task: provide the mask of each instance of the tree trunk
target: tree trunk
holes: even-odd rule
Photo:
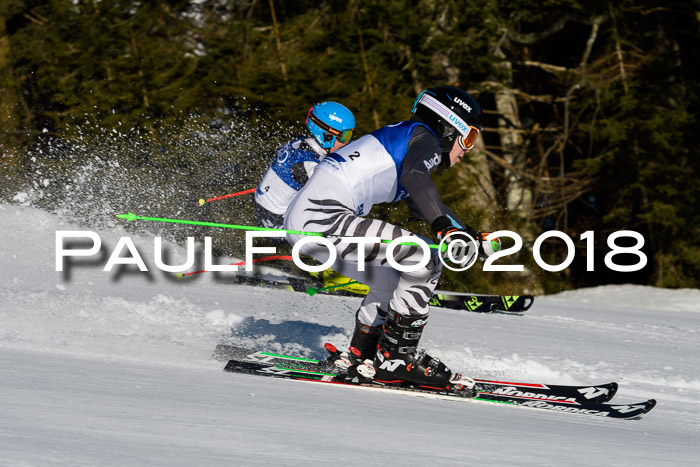
[[[470,195],[468,199],[470,204],[479,209],[488,212],[495,212],[497,196],[493,183],[485,151],[485,146],[482,138],[478,138],[474,147],[468,156],[473,165],[460,164],[458,169],[461,173],[462,170],[476,179],[478,186]],[[500,226],[492,225],[483,225],[482,229],[493,230]],[[491,219],[490,215],[487,219]]]
[[[523,152],[523,137],[520,131],[522,125],[519,116],[516,93],[512,88],[512,66],[510,61],[504,60],[499,66],[507,72],[508,79],[504,86],[496,92],[495,97],[496,109],[500,115],[498,119],[498,130],[503,158],[517,170],[505,169],[506,206],[508,210],[517,212],[521,218],[529,219],[532,215],[532,192],[524,181],[519,178],[517,172],[527,171],[526,162]]]

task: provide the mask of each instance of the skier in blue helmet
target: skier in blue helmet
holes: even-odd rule
[[[310,109],[307,115],[306,122],[307,127],[321,147],[332,152],[348,143],[352,137],[355,126],[355,120],[351,111],[339,103],[329,101],[317,104]]]
[[[286,143],[278,151],[259,184],[255,193],[254,217],[259,226],[271,228],[283,228],[284,216],[291,201],[308,180],[321,160],[327,155],[339,149],[350,141],[355,127],[355,119],[353,113],[346,107],[336,102],[329,101],[319,103],[310,108],[306,118],[306,126],[312,136],[302,136]]]

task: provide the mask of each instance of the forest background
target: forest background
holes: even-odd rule
[[[275,150],[288,139],[304,132],[303,121],[311,104],[325,100],[338,100],[356,113],[358,137],[390,123],[408,119],[414,99],[425,88],[436,85],[459,86],[475,96],[485,111],[485,129],[468,162],[434,177],[443,198],[467,223],[484,230],[508,229],[520,233],[525,243],[521,252],[501,262],[526,264],[526,272],[481,273],[479,265],[466,273],[445,273],[441,288],[515,294],[612,283],[639,283],[667,287],[698,287],[700,279],[700,212],[698,200],[700,64],[700,1],[478,0],[474,1],[98,0],[1,0],[0,5],[0,195],[5,201],[37,205],[96,228],[116,226],[115,214],[131,211],[141,215],[252,224],[251,195],[199,205],[195,201],[255,187]],[[610,233],[631,229],[644,235],[648,266],[635,273],[613,272],[602,263]],[[533,262],[532,245],[537,236],[555,228],[573,238],[577,253],[571,266],[560,273],[546,273]],[[218,254],[242,255],[242,234],[199,227],[150,224],[147,229],[181,243],[188,235],[213,236]],[[406,208],[382,206],[371,213],[427,235],[427,226],[407,219]],[[542,244],[543,258],[552,265],[564,262],[568,248],[555,238]],[[579,237],[589,229],[595,232],[594,249]],[[616,255],[615,262],[635,264],[637,256]],[[587,258],[594,256],[594,271],[587,271]],[[131,231],[147,228],[134,222]]]

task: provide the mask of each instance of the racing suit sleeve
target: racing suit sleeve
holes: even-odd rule
[[[430,131],[420,125],[415,130],[409,141],[399,180],[410,196],[406,200],[413,215],[428,222],[432,227],[436,222],[442,226],[447,218],[455,228],[463,228],[466,224],[457,217],[443,202],[430,176],[431,172],[440,165],[441,157],[441,151],[438,140]]]
[[[308,181],[312,172],[310,173],[307,168],[304,161],[302,161],[292,165],[290,173],[293,180],[302,186],[306,184]]]

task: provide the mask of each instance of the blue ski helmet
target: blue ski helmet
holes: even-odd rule
[[[309,110],[306,120],[306,126],[316,140],[322,148],[328,149],[332,148],[338,137],[341,142],[346,143],[350,141],[355,127],[355,119],[352,112],[344,106],[335,102],[329,101],[316,104]]]

